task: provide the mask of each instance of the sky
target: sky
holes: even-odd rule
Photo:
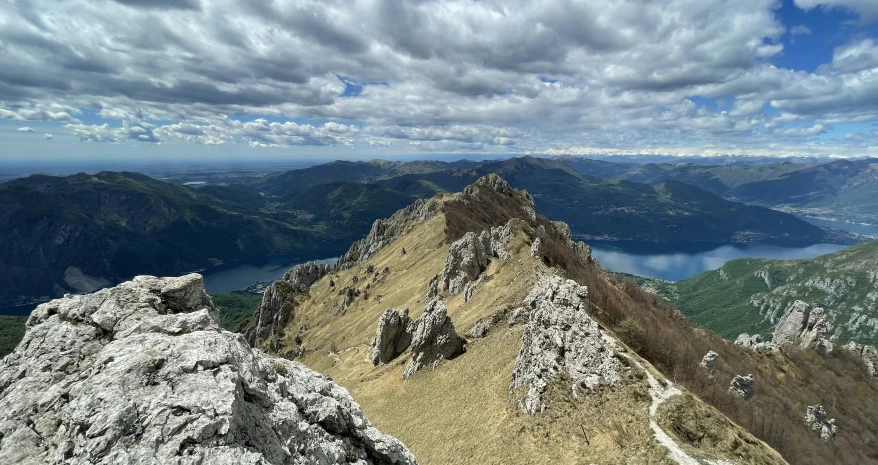
[[[0,3],[0,162],[94,159],[246,159],[431,157],[437,154],[605,154],[730,155],[851,157],[878,156],[878,0],[220,0],[7,0]]]

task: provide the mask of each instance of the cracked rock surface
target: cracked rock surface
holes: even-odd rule
[[[374,429],[345,389],[296,362],[271,357],[249,347],[242,336],[221,330],[216,309],[204,290],[201,275],[193,274],[177,278],[138,277],[119,286],[87,295],[71,296],[40,305],[28,319],[26,336],[13,353],[0,362],[0,463],[31,464],[55,463],[74,464],[416,464],[416,460],[401,442]]]
[[[597,322],[588,314],[586,305],[587,289],[573,281],[554,276],[544,276],[534,287],[523,302],[530,312],[529,318],[522,335],[522,346],[517,357],[510,387],[511,393],[522,387],[527,390],[519,403],[520,409],[532,415],[544,411],[547,407],[542,398],[550,383],[563,374],[570,380],[573,394],[576,398],[584,389],[589,392],[595,391],[602,385],[618,385],[621,380],[620,374],[621,364],[603,337]]]

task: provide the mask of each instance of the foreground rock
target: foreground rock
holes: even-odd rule
[[[805,418],[806,423],[811,427],[812,431],[817,432],[823,441],[829,441],[834,440],[837,434],[837,427],[835,419],[829,419],[827,413],[822,405],[816,405],[812,406],[808,406]]]
[[[747,400],[751,399],[755,393],[755,381],[751,373],[746,376],[735,375],[730,384],[729,392]]]
[[[269,349],[276,350],[280,348],[278,337],[279,333],[286,325],[292,316],[292,299],[295,295],[308,292],[311,286],[329,273],[331,269],[330,265],[310,262],[293,267],[286,273],[282,279],[274,282],[267,287],[263,294],[263,299],[260,306],[254,314],[252,323],[244,332],[247,341],[253,347],[263,347],[268,343]]]
[[[874,378],[878,378],[878,349],[873,346],[855,343],[856,342],[852,342],[842,347],[851,352],[860,358],[864,364],[869,375]]]
[[[379,317],[377,331],[371,347],[371,358],[373,365],[385,364],[391,361],[402,353],[411,345],[412,337],[411,332],[415,329],[411,327],[411,321],[407,309],[397,311],[390,308]]]
[[[224,331],[219,327],[217,310],[203,289],[201,277],[193,274],[178,278],[141,277],[95,294],[68,297],[41,305],[31,314],[24,339],[17,349],[0,363],[0,463],[19,464],[64,463],[75,464],[326,464],[338,463],[383,464],[413,464],[417,461],[400,442],[375,430],[345,389],[296,362],[270,357],[250,348],[242,336]]]
[[[450,360],[465,352],[466,340],[459,336],[447,313],[446,306],[441,299],[435,298],[427,300],[424,313],[414,323],[411,338],[412,357],[405,369],[403,377],[408,378],[421,369],[427,367],[435,369],[442,360]]]
[[[780,347],[798,346],[803,349],[813,349],[824,355],[833,351],[833,344],[830,339],[831,337],[832,327],[826,319],[824,309],[820,308],[815,308],[803,301],[797,300],[787,308],[777,325],[771,342]]]
[[[510,389],[513,393],[520,388],[527,389],[519,403],[519,408],[532,415],[543,411],[547,408],[543,396],[549,385],[563,374],[570,379],[574,397],[578,397],[584,389],[591,392],[596,390],[602,385],[617,385],[621,379],[619,374],[621,364],[603,338],[597,322],[588,315],[586,303],[587,289],[573,281],[554,276],[545,276],[535,286],[523,302],[530,310],[529,320],[522,335],[522,346],[516,361]]]

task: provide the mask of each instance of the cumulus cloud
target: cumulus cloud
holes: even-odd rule
[[[863,38],[837,48],[832,61],[814,73],[779,68],[772,63],[786,52],[781,40],[785,34],[808,34],[808,27],[781,24],[775,0],[680,0],[583,2],[564,0],[452,0],[421,2],[390,0],[104,0],[0,2],[0,119],[61,122],[82,141],[119,143],[125,141],[156,143],[168,140],[210,145],[239,143],[259,147],[360,145],[377,149],[415,147],[419,150],[555,150],[579,146],[652,150],[690,141],[696,147],[717,143],[765,147],[771,136],[803,142],[814,136],[801,131],[778,131],[876,118],[878,64],[873,40]],[[799,8],[846,8],[869,20],[878,10],[874,0],[794,0]],[[714,109],[696,103],[698,97],[720,103]],[[766,103],[781,115],[764,115]]]
[[[34,132],[35,130],[33,128],[29,127],[20,127],[16,130],[19,132]]]
[[[45,139],[50,140],[54,138],[53,134],[49,133],[45,133]]]
[[[878,20],[878,3],[873,0],[794,0],[795,5],[806,10],[810,10],[817,7],[832,8],[841,8],[850,10],[862,15],[863,20],[868,21]]]

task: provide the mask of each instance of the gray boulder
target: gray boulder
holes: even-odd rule
[[[597,322],[588,315],[586,301],[587,289],[573,281],[554,276],[543,276],[524,300],[524,305],[529,309],[530,315],[522,335],[522,345],[515,363],[510,390],[513,395],[520,388],[525,390],[523,398],[519,402],[519,408],[532,415],[544,411],[547,407],[542,397],[549,385],[563,374],[569,379],[574,397],[578,397],[584,389],[590,392],[596,391],[601,385],[619,385],[621,364],[610,347],[603,338]]]
[[[477,290],[477,286],[473,283],[467,283],[465,287],[464,294],[464,301],[465,303],[470,301],[475,294]]]
[[[829,353],[834,349],[831,340],[832,326],[826,319],[824,309],[820,308],[815,308],[803,301],[798,300],[789,306],[778,322],[771,342],[780,347],[798,346],[803,349],[813,349],[824,355]]]
[[[755,392],[755,381],[751,373],[746,376],[735,375],[730,384],[729,392],[747,400],[751,399]]]
[[[735,345],[751,350],[759,352],[768,353],[778,352],[780,349],[775,343],[764,341],[761,335],[757,334],[752,336],[746,333],[741,333],[734,342]]]
[[[410,346],[412,339],[411,332],[414,328],[409,328],[411,321],[408,313],[408,309],[396,310],[389,308],[379,318],[376,333],[371,346],[371,360],[374,365],[385,364],[390,362],[402,353]]]
[[[542,248],[542,240],[539,236],[533,240],[530,252],[531,257],[536,258],[542,260],[545,254]]]
[[[580,241],[573,243],[574,252],[579,259],[584,263],[589,263],[593,261],[591,247]]]
[[[39,306],[28,319],[26,335],[15,351],[0,362],[0,463],[9,464],[282,464],[416,464],[414,456],[398,441],[379,432],[371,425],[345,389],[296,362],[271,357],[249,347],[243,336],[221,330],[216,309],[205,291],[199,274],[173,278],[138,277],[133,280],[93,294],[64,297]]]
[[[814,405],[812,406],[808,406],[805,417],[805,421],[812,430],[813,431],[818,433],[822,440],[826,441],[830,441],[834,440],[837,434],[837,427],[835,419],[829,419],[827,413],[822,405]]]
[[[712,377],[715,375],[717,362],[718,358],[718,354],[713,351],[709,351],[703,358],[699,365],[701,367],[706,370],[709,376]]]
[[[878,378],[878,351],[874,346],[855,343],[856,342],[851,342],[843,346],[843,348],[851,352],[861,359],[865,366],[867,373],[874,378]]]
[[[403,377],[408,378],[421,369],[427,367],[435,369],[442,360],[449,360],[455,358],[466,351],[466,340],[459,336],[447,314],[447,310],[443,301],[439,298],[427,299],[424,312],[413,324],[411,345],[412,357],[405,369]]]
[[[444,268],[440,276],[440,290],[456,294],[464,290],[466,284],[477,279],[487,266],[488,258],[482,241],[473,232],[468,232],[460,239],[451,244]]]

